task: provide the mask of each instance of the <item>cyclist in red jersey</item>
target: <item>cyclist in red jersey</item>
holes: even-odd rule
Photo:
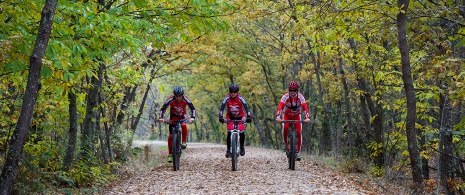
[[[276,117],[276,121],[279,122],[283,120],[301,120],[301,109],[304,113],[305,118],[304,122],[310,122],[310,115],[306,101],[303,95],[298,92],[299,86],[298,82],[294,81],[290,81],[289,86],[289,92],[283,95],[277,109]],[[302,143],[302,136],[301,131],[302,127],[300,122],[295,122],[294,126],[298,133],[297,138],[298,138],[297,149],[297,160],[301,160],[301,156],[300,151]],[[284,123],[282,126],[283,145],[281,146],[284,148],[286,141],[288,130],[290,123]],[[283,119],[280,118],[283,117]]]
[[[189,124],[193,123],[196,115],[196,111],[194,105],[188,97],[184,95],[184,89],[181,87],[177,87],[173,90],[173,94],[166,100],[162,106],[160,113],[159,122],[166,122],[163,118],[166,110],[169,105],[170,109],[170,120],[176,120],[187,119],[188,116],[186,110],[187,105],[191,112],[190,120],[189,118],[188,122]],[[181,148],[184,149],[188,146],[186,145],[188,130],[185,122],[181,124],[182,134],[182,143]],[[172,151],[171,142],[172,142],[171,138],[174,128],[174,124],[169,124],[170,134],[168,138],[168,149],[169,151],[168,162],[172,162]]]
[[[241,157],[245,155],[244,143],[245,141],[245,136],[244,132],[245,128],[244,122],[251,122],[251,115],[249,111],[247,103],[244,97],[239,94],[238,95],[239,87],[237,84],[231,84],[229,87],[229,94],[224,98],[220,107],[219,114],[219,122],[224,123],[225,121],[223,117],[223,113],[225,108],[227,109],[226,119],[235,120],[243,120],[239,123],[238,127],[240,131],[239,136],[240,134],[240,145],[241,149],[240,153]],[[233,130],[233,123],[228,123],[227,126],[228,131],[227,138],[227,145],[226,158],[229,158],[231,155],[230,150],[231,132],[228,130]]]

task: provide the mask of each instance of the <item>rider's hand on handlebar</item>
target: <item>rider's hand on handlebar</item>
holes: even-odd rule
[[[224,123],[225,122],[223,118],[221,117],[219,117],[219,121],[220,123]]]
[[[311,121],[310,118],[306,118],[304,121],[305,123],[309,123]]]
[[[194,118],[190,118],[188,121],[189,124],[192,124],[194,122]]]
[[[283,120],[279,117],[280,116],[276,117],[276,121],[278,122],[281,122]]]
[[[246,121],[248,123],[249,123],[253,120],[251,118],[247,118]]]
[[[166,121],[162,118],[160,118],[159,121],[161,123],[165,123]]]

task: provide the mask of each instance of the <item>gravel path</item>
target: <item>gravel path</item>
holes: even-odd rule
[[[231,160],[224,157],[225,149],[224,145],[201,143],[189,143],[182,157],[180,170],[173,171],[172,164],[163,162],[160,166],[154,168],[150,171],[142,172],[135,176],[113,183],[104,189],[103,194],[383,194],[359,185],[346,175],[319,165],[311,161],[311,157],[303,156],[303,160],[296,163],[296,167],[294,171],[288,169],[287,161],[284,152],[274,150],[251,147],[246,147],[246,155],[239,158],[239,171],[231,171]],[[167,151],[161,151],[161,160],[166,161]]]

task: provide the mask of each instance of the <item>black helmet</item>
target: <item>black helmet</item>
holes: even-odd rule
[[[239,86],[236,84],[231,84],[229,87],[229,92],[232,93],[237,93],[239,90]]]
[[[184,95],[184,89],[183,88],[178,86],[179,87],[175,87],[173,91],[173,94],[176,96]]]

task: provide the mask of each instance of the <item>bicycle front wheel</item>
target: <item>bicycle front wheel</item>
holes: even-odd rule
[[[294,170],[295,170],[295,164],[297,152],[297,136],[295,131],[293,130],[291,130],[290,133],[290,148],[288,161],[289,167],[289,169]]]
[[[180,164],[181,149],[180,142],[180,137],[178,134],[174,133],[172,135],[172,146],[173,164],[173,170],[175,171],[179,170]]]
[[[238,141],[237,143],[238,138],[238,134],[236,133],[232,133],[231,138],[231,149],[232,169],[233,171],[237,171],[238,167],[238,157],[239,156],[238,149]]]

